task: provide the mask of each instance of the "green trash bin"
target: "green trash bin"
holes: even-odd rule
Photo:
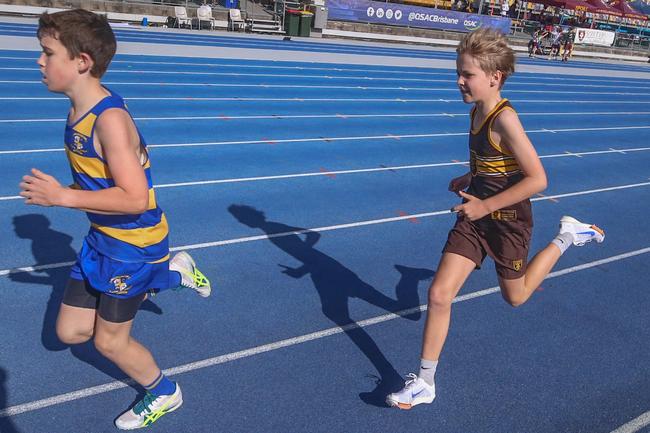
[[[298,36],[300,27],[300,11],[291,9],[286,9],[285,14],[284,29],[286,34],[290,36]]]
[[[311,24],[314,14],[310,12],[304,11],[300,14],[299,36],[304,37],[309,37],[310,35]]]

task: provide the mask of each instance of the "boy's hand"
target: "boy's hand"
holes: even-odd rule
[[[462,197],[467,200],[467,202],[453,207],[452,211],[458,213],[471,221],[474,221],[480,219],[491,212],[485,204],[484,201],[472,195],[466,193],[462,191],[459,191],[458,194]]]
[[[293,278],[299,279],[300,278],[307,274],[304,270],[304,266],[299,268],[293,268],[285,265],[279,264],[278,266],[284,269],[281,272]]]
[[[58,206],[62,205],[63,197],[65,189],[54,177],[34,168],[31,171],[32,175],[25,175],[19,185],[21,189],[20,195],[26,199],[24,203],[28,204],[44,206]]]
[[[468,188],[470,184],[471,180],[471,174],[469,172],[461,176],[455,178],[450,181],[448,188],[449,191],[459,194],[459,192]]]

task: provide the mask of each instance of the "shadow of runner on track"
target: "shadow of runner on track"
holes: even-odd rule
[[[82,344],[69,346],[61,342],[56,335],[56,321],[70,271],[69,266],[58,266],[31,272],[18,272],[9,274],[9,278],[14,282],[30,284],[39,284],[53,287],[48,301],[43,319],[41,335],[42,344],[48,351],[60,351],[69,348],[72,354],[78,359],[91,365],[116,380],[124,381],[128,377],[112,363],[101,355],[95,348],[92,340]],[[35,267],[45,265],[67,263],[76,261],[77,254],[71,245],[73,239],[70,235],[51,229],[51,224],[48,218],[41,214],[26,214],[13,217],[14,230],[17,236],[22,239],[28,239],[32,240],[31,249],[36,263]],[[162,314],[162,310],[148,299],[140,308],[158,314]],[[136,385],[130,385],[140,393],[140,387]]]
[[[0,368],[0,410],[7,408],[7,393],[5,383],[7,379],[7,375],[4,369]],[[13,423],[10,417],[0,417],[0,432],[3,433],[19,433],[19,432]]]
[[[322,311],[327,318],[343,329],[345,333],[370,361],[376,369],[379,375],[377,386],[372,392],[361,393],[360,397],[364,402],[377,406],[386,407],[385,398],[388,393],[396,391],[403,383],[402,377],[398,374],[374,341],[364,329],[358,326],[350,316],[348,302],[349,298],[358,298],[392,313],[396,313],[419,306],[418,283],[433,277],[434,271],[397,265],[394,267],[401,273],[401,278],[396,287],[396,299],[390,298],[359,278],[355,273],[333,258],[313,247],[321,239],[319,233],[267,220],[263,212],[246,205],[232,205],[227,209],[239,222],[250,227],[261,229],[275,246],[302,263],[301,267],[293,268],[280,264],[283,273],[297,279],[309,275],[320,298]],[[422,314],[418,311],[405,317],[411,320],[418,320]]]

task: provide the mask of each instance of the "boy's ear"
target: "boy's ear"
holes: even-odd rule
[[[78,73],[83,74],[91,70],[92,66],[94,65],[94,61],[93,60],[88,54],[84,53],[80,53],[77,59],[78,63]]]
[[[496,71],[491,75],[490,80],[490,85],[491,87],[498,86],[501,84],[503,73],[500,71]]]

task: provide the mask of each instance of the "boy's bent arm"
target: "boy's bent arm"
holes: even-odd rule
[[[547,188],[547,180],[545,171],[534,147],[527,136],[516,113],[511,110],[504,110],[495,120],[493,126],[493,139],[498,139],[503,149],[511,153],[515,159],[523,175],[522,180],[504,191],[484,200],[485,206],[492,212],[529,198],[535,194]]]
[[[116,186],[96,191],[90,191],[66,189],[62,205],[68,207],[94,212],[112,214],[137,214],[145,212],[148,208],[149,192],[148,183],[139,156],[140,143],[133,140],[132,120],[126,111],[119,109],[109,109],[102,113],[96,123],[96,136],[99,141],[103,155]]]

